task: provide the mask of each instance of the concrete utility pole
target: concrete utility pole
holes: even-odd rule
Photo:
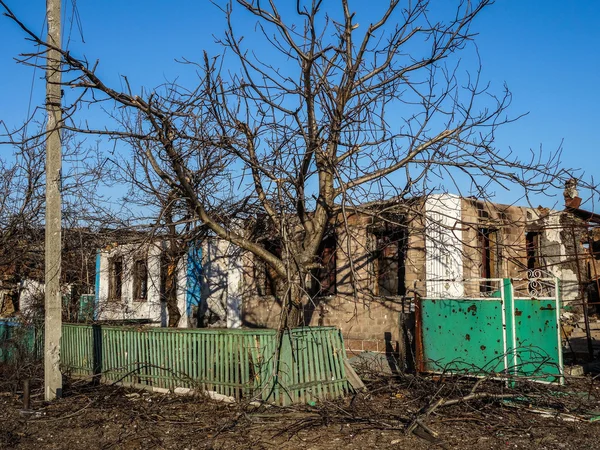
[[[61,101],[61,55],[57,50],[49,49],[47,53],[46,92],[47,126],[46,161],[46,201],[45,224],[45,341],[44,364],[45,400],[50,401],[62,396],[62,376],[60,370],[60,342],[62,331],[60,278],[61,274],[61,161],[62,157],[60,128],[62,120]],[[46,0],[48,30],[47,43],[59,48],[61,44],[61,0]]]

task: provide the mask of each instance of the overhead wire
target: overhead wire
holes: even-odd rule
[[[27,127],[30,121],[31,107],[33,99],[33,94],[35,86],[35,80],[38,64],[37,64],[40,54],[39,49],[40,45],[38,45],[38,52],[36,52],[35,61],[33,65],[33,71],[30,89],[28,105],[27,113],[26,117],[27,122],[25,123],[24,130],[24,137],[28,136],[27,135]],[[46,26],[46,14],[44,17],[40,33],[40,37],[43,33],[44,29]]]
[[[71,40],[73,26],[76,25],[82,43],[85,43],[83,28],[80,15],[77,4],[77,0],[70,0],[71,4],[71,15],[69,22],[70,23],[66,45],[64,42],[64,33],[61,33],[62,40],[61,44],[65,50],[68,50]],[[33,95],[35,88],[35,84],[39,57],[40,59],[39,44],[38,47],[38,51],[35,56],[35,61],[33,65],[33,72],[31,81],[27,112],[27,122],[24,127],[24,136],[27,136],[27,125],[29,124],[33,99]],[[39,35],[42,36],[47,23],[47,18],[45,13]],[[63,12],[63,24],[67,22],[67,8],[62,8]]]
[[[64,46],[65,50],[68,50],[71,40],[72,32],[74,24],[77,26],[77,30],[80,36],[82,43],[85,43],[82,24],[80,15],[78,9],[77,4],[77,0],[70,0],[72,5],[71,12],[71,16],[69,22],[70,23],[69,28],[68,36],[66,44]],[[64,14],[66,15],[66,10]],[[66,18],[64,23],[66,23]]]

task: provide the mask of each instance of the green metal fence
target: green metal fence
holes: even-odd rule
[[[281,405],[343,396],[349,389],[344,368],[345,351],[340,331],[331,327],[311,327],[295,329],[280,335],[274,330],[243,330],[193,329],[187,330],[159,328],[64,324],[63,329],[61,361],[65,370],[75,375],[91,376],[96,375],[107,381],[119,381],[140,385],[172,389],[177,387],[207,390],[240,399],[257,399]]]

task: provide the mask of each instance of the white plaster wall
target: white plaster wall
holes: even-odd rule
[[[243,285],[243,267],[242,263],[241,252],[239,248],[234,247],[230,255],[228,269],[228,274],[227,319],[227,328],[241,328],[242,324],[241,318]]]
[[[226,258],[228,242],[217,239],[209,239],[203,243],[202,250],[202,258],[203,272],[201,292],[203,307],[206,319],[211,326],[220,327],[226,326],[227,309],[226,304],[228,279],[227,272],[227,263]]]
[[[21,313],[27,316],[35,312],[35,302],[41,300],[42,303],[37,305],[39,307],[43,307],[44,285],[43,283],[30,279],[24,279],[21,288],[19,295],[19,306]]]
[[[427,297],[434,298],[446,297],[447,298],[460,297],[464,296],[463,271],[463,252],[461,219],[462,215],[461,198],[455,195],[447,194],[429,196],[425,203],[426,219],[426,285]]]
[[[240,248],[222,239],[209,239],[203,243],[202,249],[203,269],[202,292],[202,301],[204,305],[204,312],[212,323],[210,326],[218,327],[237,328],[241,327],[241,306],[243,277]]]
[[[577,275],[574,270],[570,269],[559,263],[560,264],[550,264],[548,269],[551,274],[560,279],[560,287],[562,300],[567,302],[575,300],[579,297],[579,284]],[[554,212],[544,219],[545,223],[544,233],[545,237],[554,247],[551,251],[554,255],[558,255],[559,261],[563,263],[568,259],[566,247],[562,241],[561,234],[564,230],[560,223],[560,215]]]

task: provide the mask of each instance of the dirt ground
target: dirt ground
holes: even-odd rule
[[[42,401],[41,378],[33,376],[32,404],[33,416],[25,417],[21,414],[22,404],[20,388],[14,375],[5,371],[0,381],[0,448],[13,449],[330,449],[419,449],[441,448],[464,449],[594,449],[600,444],[600,423],[587,420],[595,414],[600,384],[590,378],[575,380],[562,389],[527,385],[509,391],[504,383],[490,382],[475,385],[473,380],[440,379],[409,376],[368,379],[369,393],[357,395],[340,401],[284,408],[221,403],[201,396],[165,395],[104,385],[94,386],[87,382],[66,380],[64,398],[49,404]],[[439,407],[428,416],[424,413],[440,399],[458,399],[474,392],[492,396]],[[418,416],[426,429],[417,425],[414,432],[406,432]],[[508,402],[495,396],[514,396]],[[542,416],[538,411],[548,411],[551,417]]]

